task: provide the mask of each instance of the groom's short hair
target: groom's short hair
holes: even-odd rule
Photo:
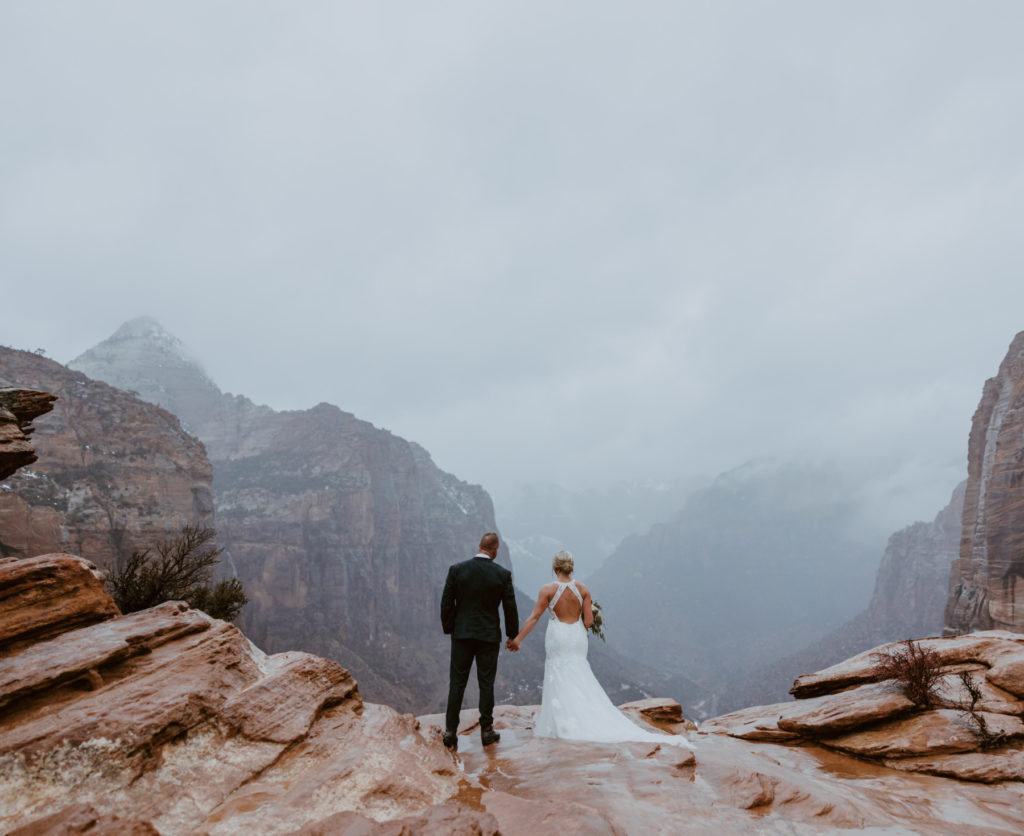
[[[497,534],[492,532],[488,532],[483,535],[478,548],[482,551],[489,551],[498,547],[499,542],[499,538]]]

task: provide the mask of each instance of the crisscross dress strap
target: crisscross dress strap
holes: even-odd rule
[[[565,589],[568,587],[577,598],[581,606],[583,605],[583,598],[576,586],[575,581],[568,582],[558,582],[558,588],[549,605],[549,611],[554,615],[554,608]]]

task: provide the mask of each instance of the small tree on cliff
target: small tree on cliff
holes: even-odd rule
[[[175,538],[156,545],[155,554],[149,549],[135,551],[108,576],[106,586],[122,613],[136,612],[172,600],[184,600],[193,608],[200,609],[214,617],[229,621],[235,619],[247,601],[242,584],[237,578],[213,582],[213,569],[224,549],[214,546],[215,530],[188,525]]]

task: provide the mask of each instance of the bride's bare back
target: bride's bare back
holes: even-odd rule
[[[579,593],[579,598],[575,595],[570,593],[559,596],[552,609],[557,619],[564,623],[575,623],[587,609],[586,604],[590,599],[589,590],[582,584],[576,581],[570,581]],[[549,606],[559,587],[559,583],[553,582],[542,587],[538,599],[538,608],[543,604],[545,608]],[[585,622],[584,626],[590,628]]]
[[[565,575],[559,575],[566,580],[546,584],[540,588],[536,605],[517,636],[506,643],[506,647],[514,651],[518,650],[522,641],[531,631],[541,617],[551,606],[551,601],[555,601],[552,611],[558,621],[569,624],[582,620],[584,628],[589,629],[593,623],[593,615],[591,595],[587,587]],[[573,588],[579,596],[570,592],[556,597],[560,587]]]

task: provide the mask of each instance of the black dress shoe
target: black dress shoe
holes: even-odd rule
[[[484,747],[497,742],[500,740],[500,734],[493,729],[493,727],[481,727],[481,740]]]
[[[458,749],[457,731],[451,730],[446,730],[443,734],[442,740],[445,747],[449,749]]]

